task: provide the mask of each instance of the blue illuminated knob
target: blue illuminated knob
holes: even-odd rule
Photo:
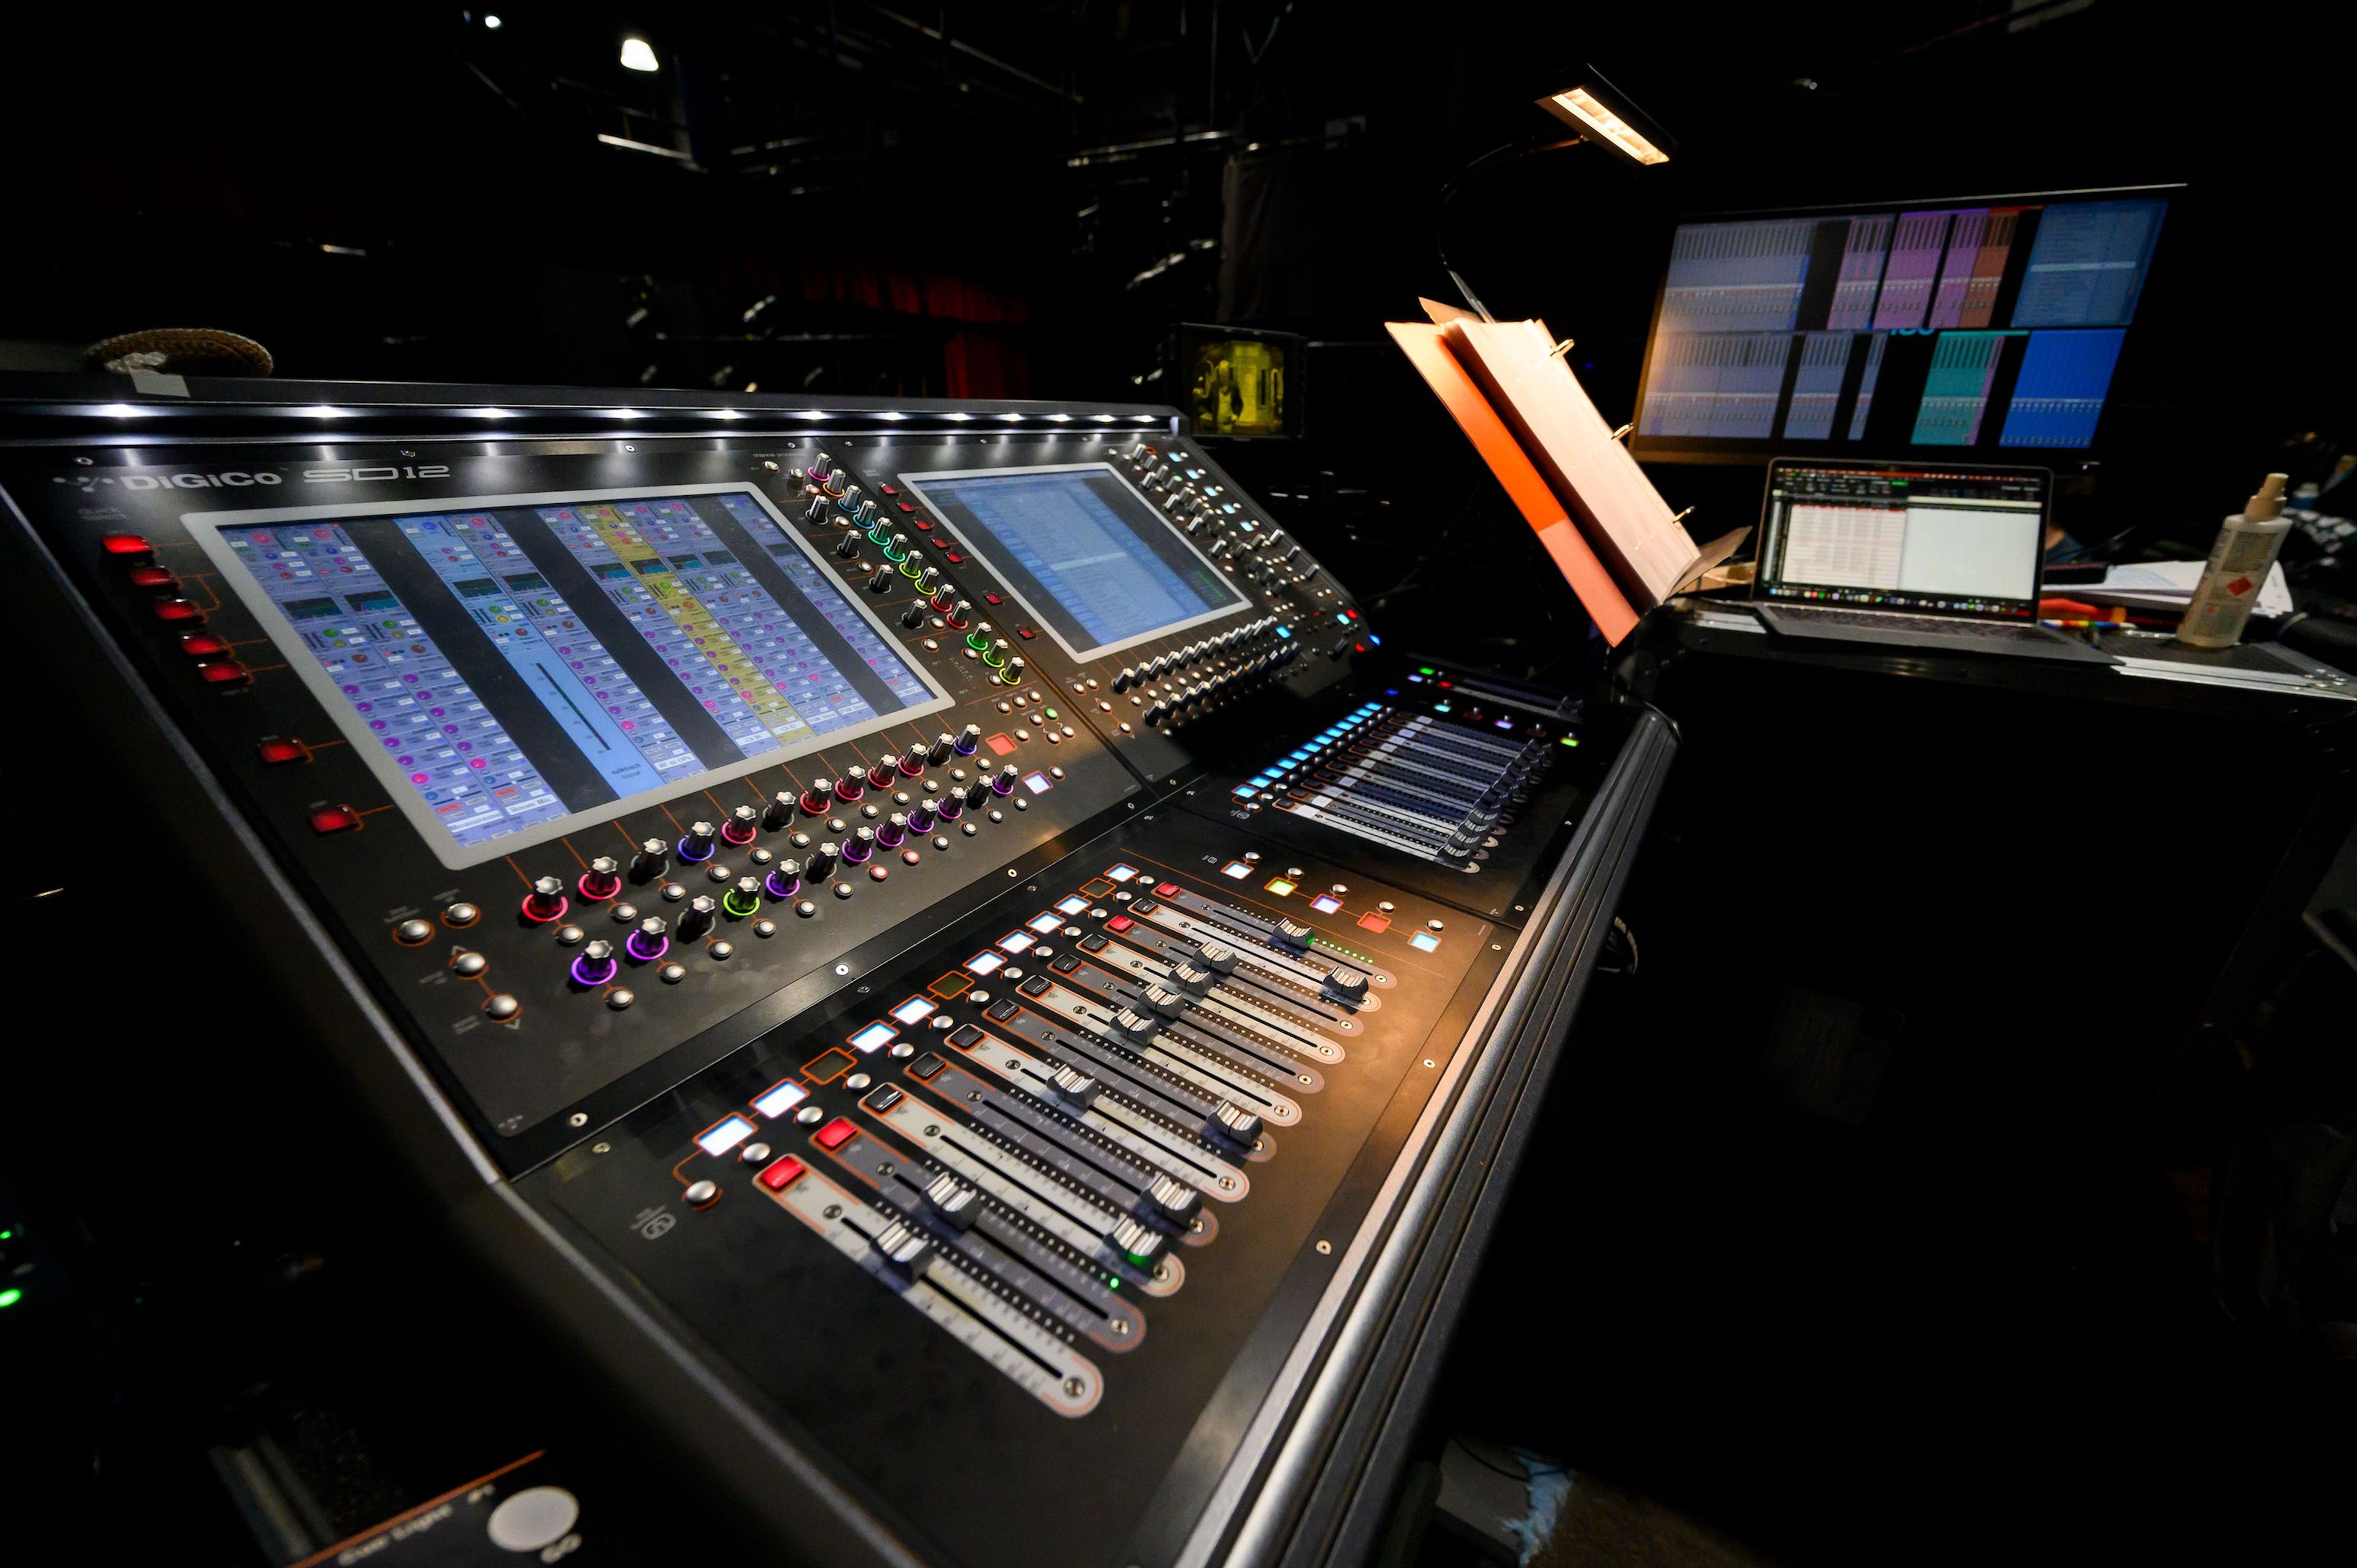
[[[709,860],[716,851],[714,825],[708,822],[700,820],[690,824],[685,833],[677,843],[676,853],[682,861],[695,864]]]
[[[974,755],[981,743],[983,736],[979,725],[970,724],[963,728],[953,743],[953,748],[959,755],[969,757]]]
[[[592,988],[603,985],[613,977],[619,965],[612,943],[602,939],[588,942],[572,962],[571,976],[578,984]]]

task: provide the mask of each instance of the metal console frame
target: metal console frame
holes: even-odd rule
[[[1178,1560],[1188,1565],[1356,1563],[1371,1552],[1445,1345],[1519,1160],[1677,745],[1674,727],[1652,711],[1639,714],[1429,1103]],[[505,1179],[303,897],[103,628],[102,620],[9,497],[0,557],[49,594],[21,596],[20,609],[82,699],[77,718],[109,749],[222,901],[222,913],[266,962],[296,1023],[337,1048],[332,1058],[491,1273],[569,1330],[577,1348],[732,1501],[733,1523],[785,1542],[812,1563],[922,1568],[922,1563],[651,1295],[606,1272]],[[934,426],[970,434],[1118,429],[1153,437],[1186,433],[1185,418],[1168,408],[842,400],[814,411],[792,400],[641,392],[624,403],[553,389],[422,388],[202,381],[124,399],[119,377],[0,377],[0,446],[105,447],[177,443],[797,435],[909,433]],[[1049,844],[1040,865],[1061,859],[1073,846]]]

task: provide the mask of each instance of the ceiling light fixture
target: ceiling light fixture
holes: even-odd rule
[[[660,70],[660,62],[651,44],[645,39],[634,36],[626,38],[622,42],[619,58],[619,62],[623,68],[635,71],[651,73]]]

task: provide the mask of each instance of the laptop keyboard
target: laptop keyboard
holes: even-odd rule
[[[1933,635],[1957,635],[1998,640],[2047,642],[2053,640],[2040,628],[2011,623],[1996,623],[1889,612],[1869,613],[1778,606],[1775,613],[1815,622],[1883,631],[1905,631]]]

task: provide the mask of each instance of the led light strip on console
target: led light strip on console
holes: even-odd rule
[[[1508,813],[1550,754],[1544,739],[1513,740],[1434,716],[1370,702],[1233,789],[1232,797],[1251,809],[1264,807],[1315,821],[1435,863],[1469,871],[1494,843],[1494,832],[1512,820]]]

